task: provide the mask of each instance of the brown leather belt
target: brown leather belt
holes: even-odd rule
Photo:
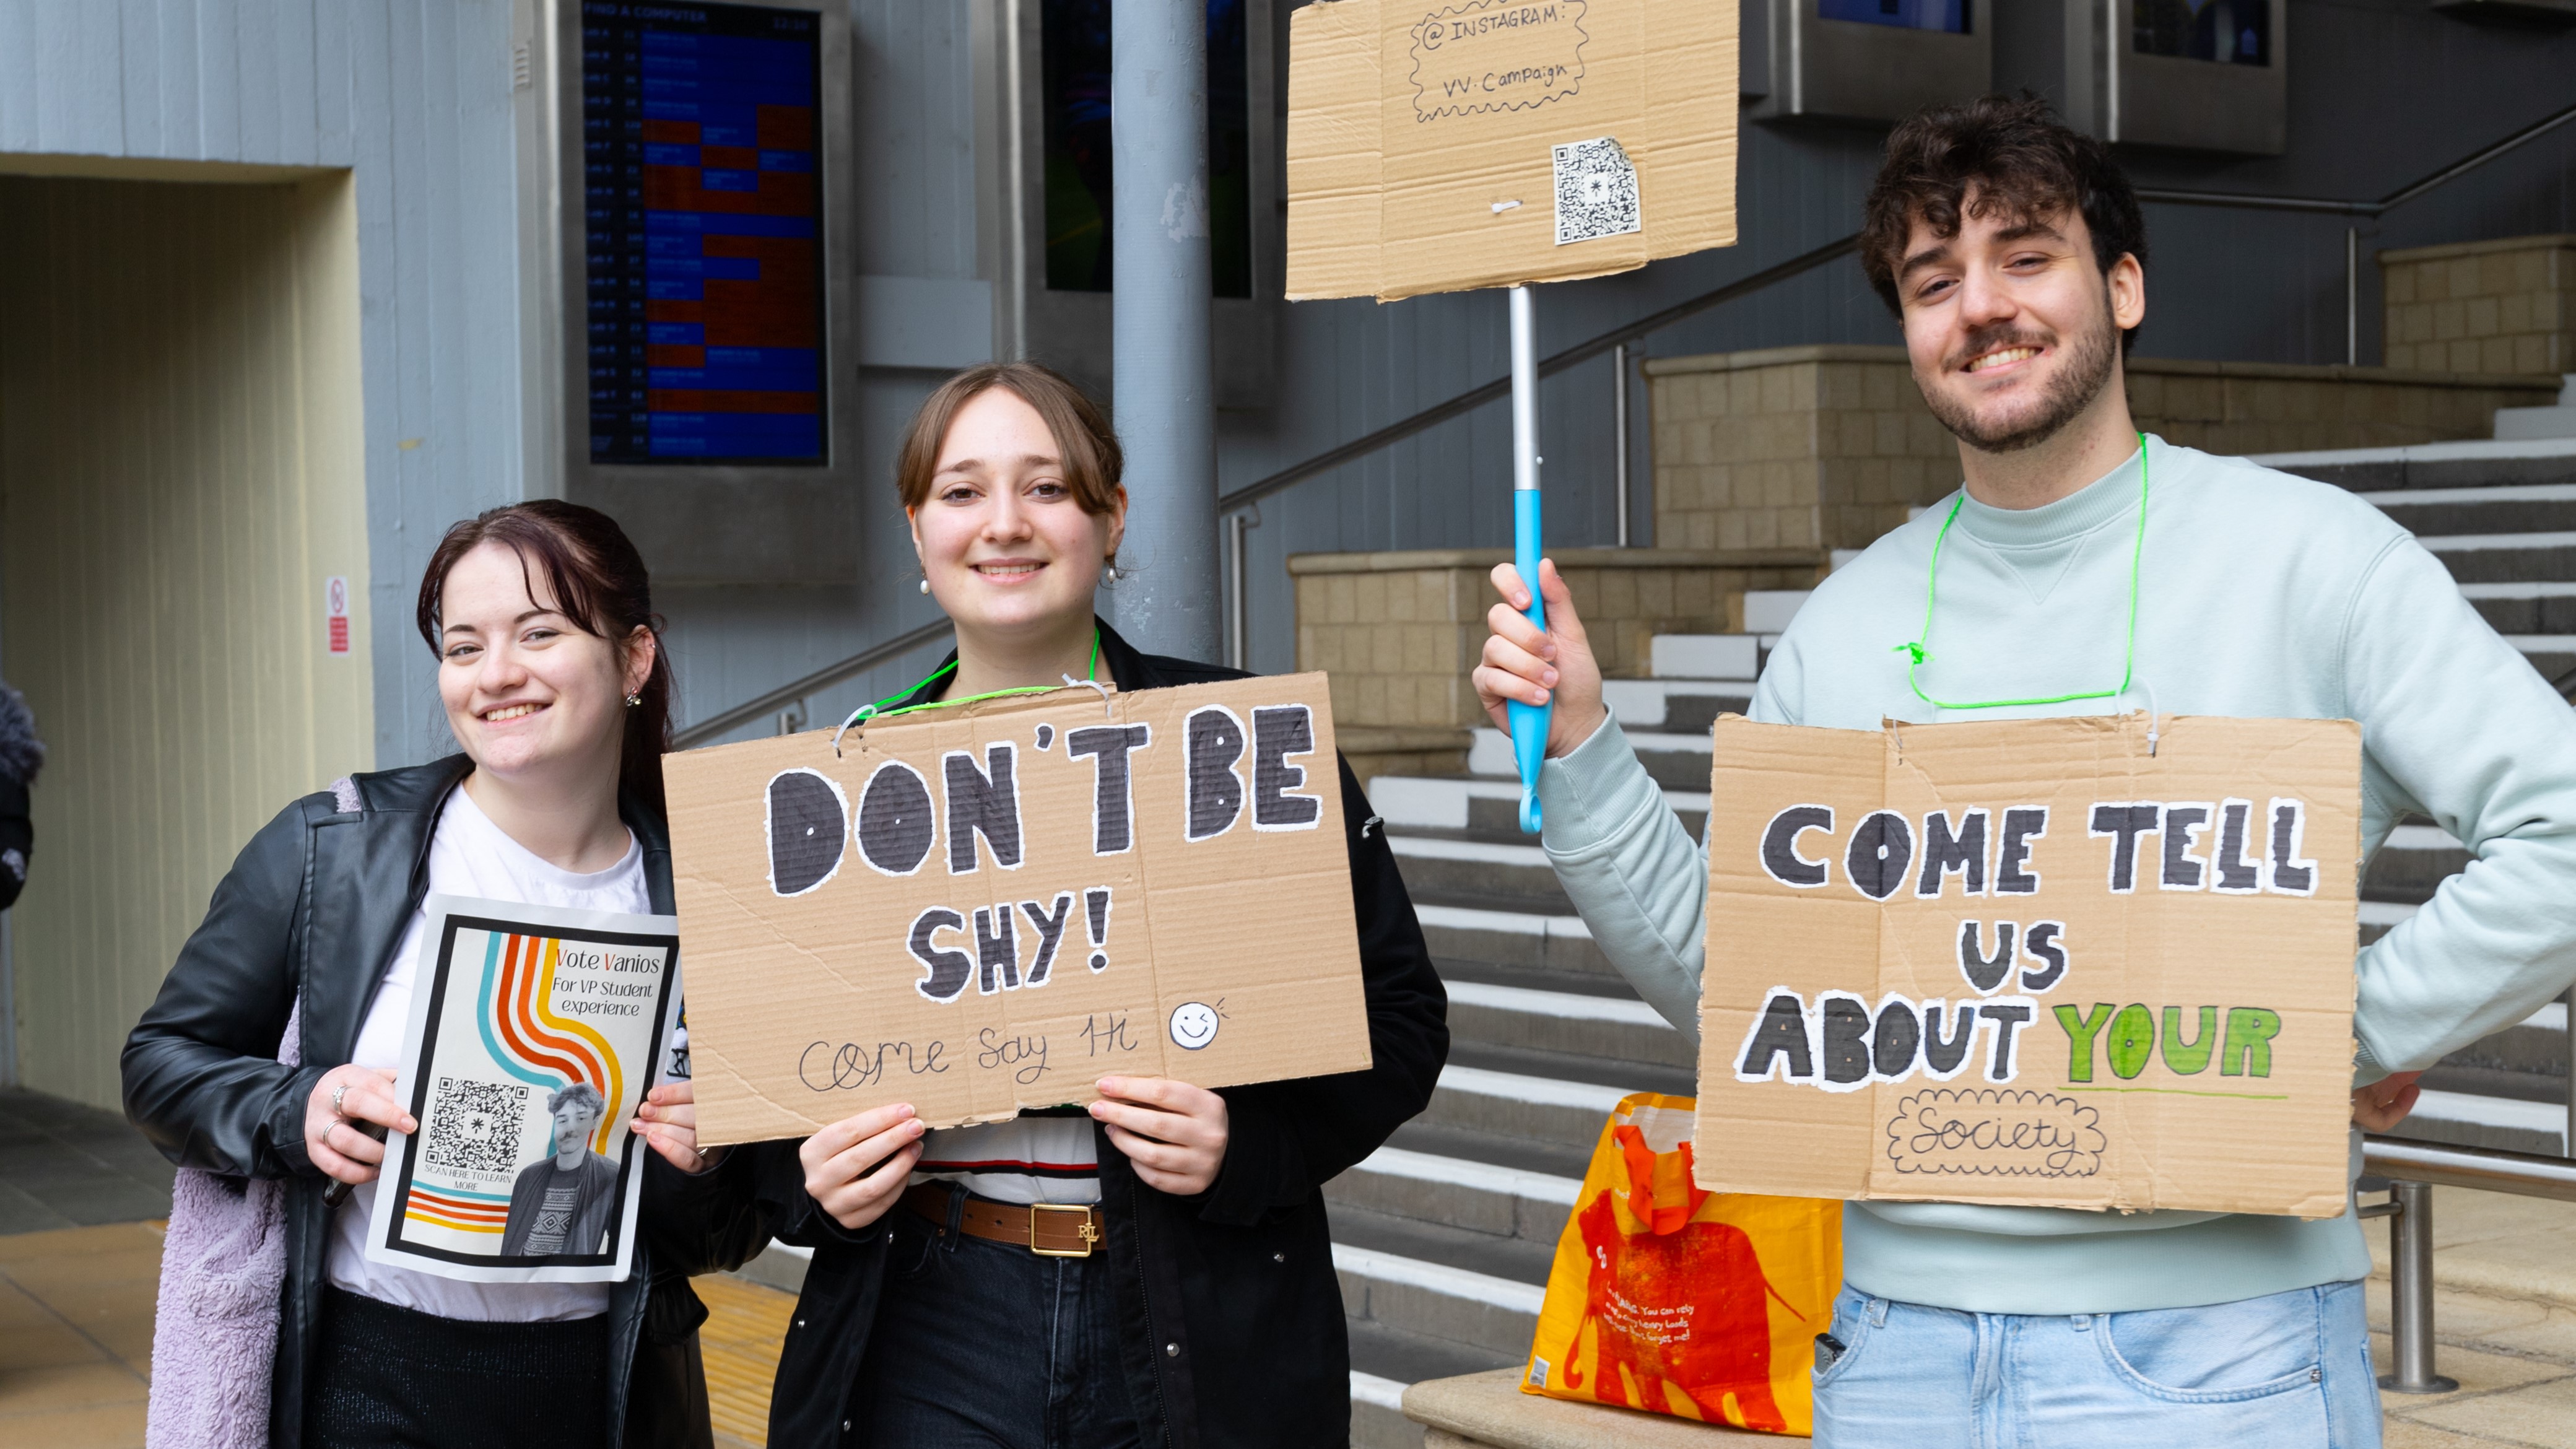
[[[1006,1205],[969,1197],[963,1203],[959,1227],[969,1236],[1025,1248],[1039,1256],[1089,1257],[1104,1239],[1105,1221],[1098,1206],[1071,1204]],[[949,1217],[953,1189],[941,1183],[921,1183],[908,1188],[902,1200],[910,1210],[944,1229]]]

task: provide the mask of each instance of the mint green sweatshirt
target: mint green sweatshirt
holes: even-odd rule
[[[2475,858],[2420,911],[2357,955],[2356,1083],[2415,1068],[2526,1017],[2576,979],[2576,714],[2468,604],[2443,566],[2386,516],[2339,488],[2149,439],[2150,486],[2137,614],[2136,675],[2163,715],[2349,718],[2363,726],[2364,851],[2374,853],[2401,816],[2420,811],[2465,842]],[[2040,1314],[2121,1311],[2226,1302],[2368,1275],[2360,1222],[2172,1211],[2125,1215],[2057,1209],[1879,1202],[1845,1205],[1846,1281],[1873,1296],[1965,1310]],[[1964,500],[1943,550],[1926,692],[1953,700],[2041,697],[2116,686],[2121,677],[2140,480],[2136,455],[2114,472],[2050,506],[2014,512]],[[1695,1038],[1707,884],[1705,846],[1686,833],[1612,721],[1541,773],[1545,850],[1597,943],[1651,1005]],[[1943,712],[1911,692],[1898,646],[1922,629],[1927,567],[1947,498],[1823,581],[1773,651],[1755,693],[1752,716],[1767,722],[1876,731],[1884,717],[1912,722],[2126,711],[2145,706],[2148,694],[2043,707]]]

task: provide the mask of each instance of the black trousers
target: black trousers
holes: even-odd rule
[[[1123,1369],[1110,1264],[1105,1255],[1076,1258],[1041,1257],[1024,1248],[971,1238],[898,1205],[886,1216],[892,1235],[882,1297],[852,1399],[859,1441],[870,1449],[1138,1449],[1139,1437]]]
[[[326,1287],[316,1377],[307,1407],[307,1442],[323,1449],[607,1449],[603,1405],[607,1383],[608,1323],[606,1316],[550,1323],[489,1323],[447,1319]]]

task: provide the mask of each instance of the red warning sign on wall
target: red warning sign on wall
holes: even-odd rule
[[[348,580],[343,576],[332,576],[326,580],[326,628],[328,653],[335,656],[348,656],[352,651]]]

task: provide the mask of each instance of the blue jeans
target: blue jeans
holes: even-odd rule
[[[2203,1307],[2063,1316],[1972,1313],[1878,1299],[1845,1287],[1835,1302],[1832,1333],[1846,1351],[1816,1375],[1815,1442],[1822,1449],[2091,1449],[2114,1444],[2154,1445],[2158,1449],[2380,1449],[2381,1415],[2369,1352],[2363,1284],[2350,1281]]]
[[[938,1237],[934,1224],[900,1203],[886,1214],[892,1239],[880,1301],[852,1400],[861,1443],[876,1449],[1134,1449],[1139,1443],[1119,1345],[1114,1286],[1109,1257],[1056,1258],[954,1232]]]

